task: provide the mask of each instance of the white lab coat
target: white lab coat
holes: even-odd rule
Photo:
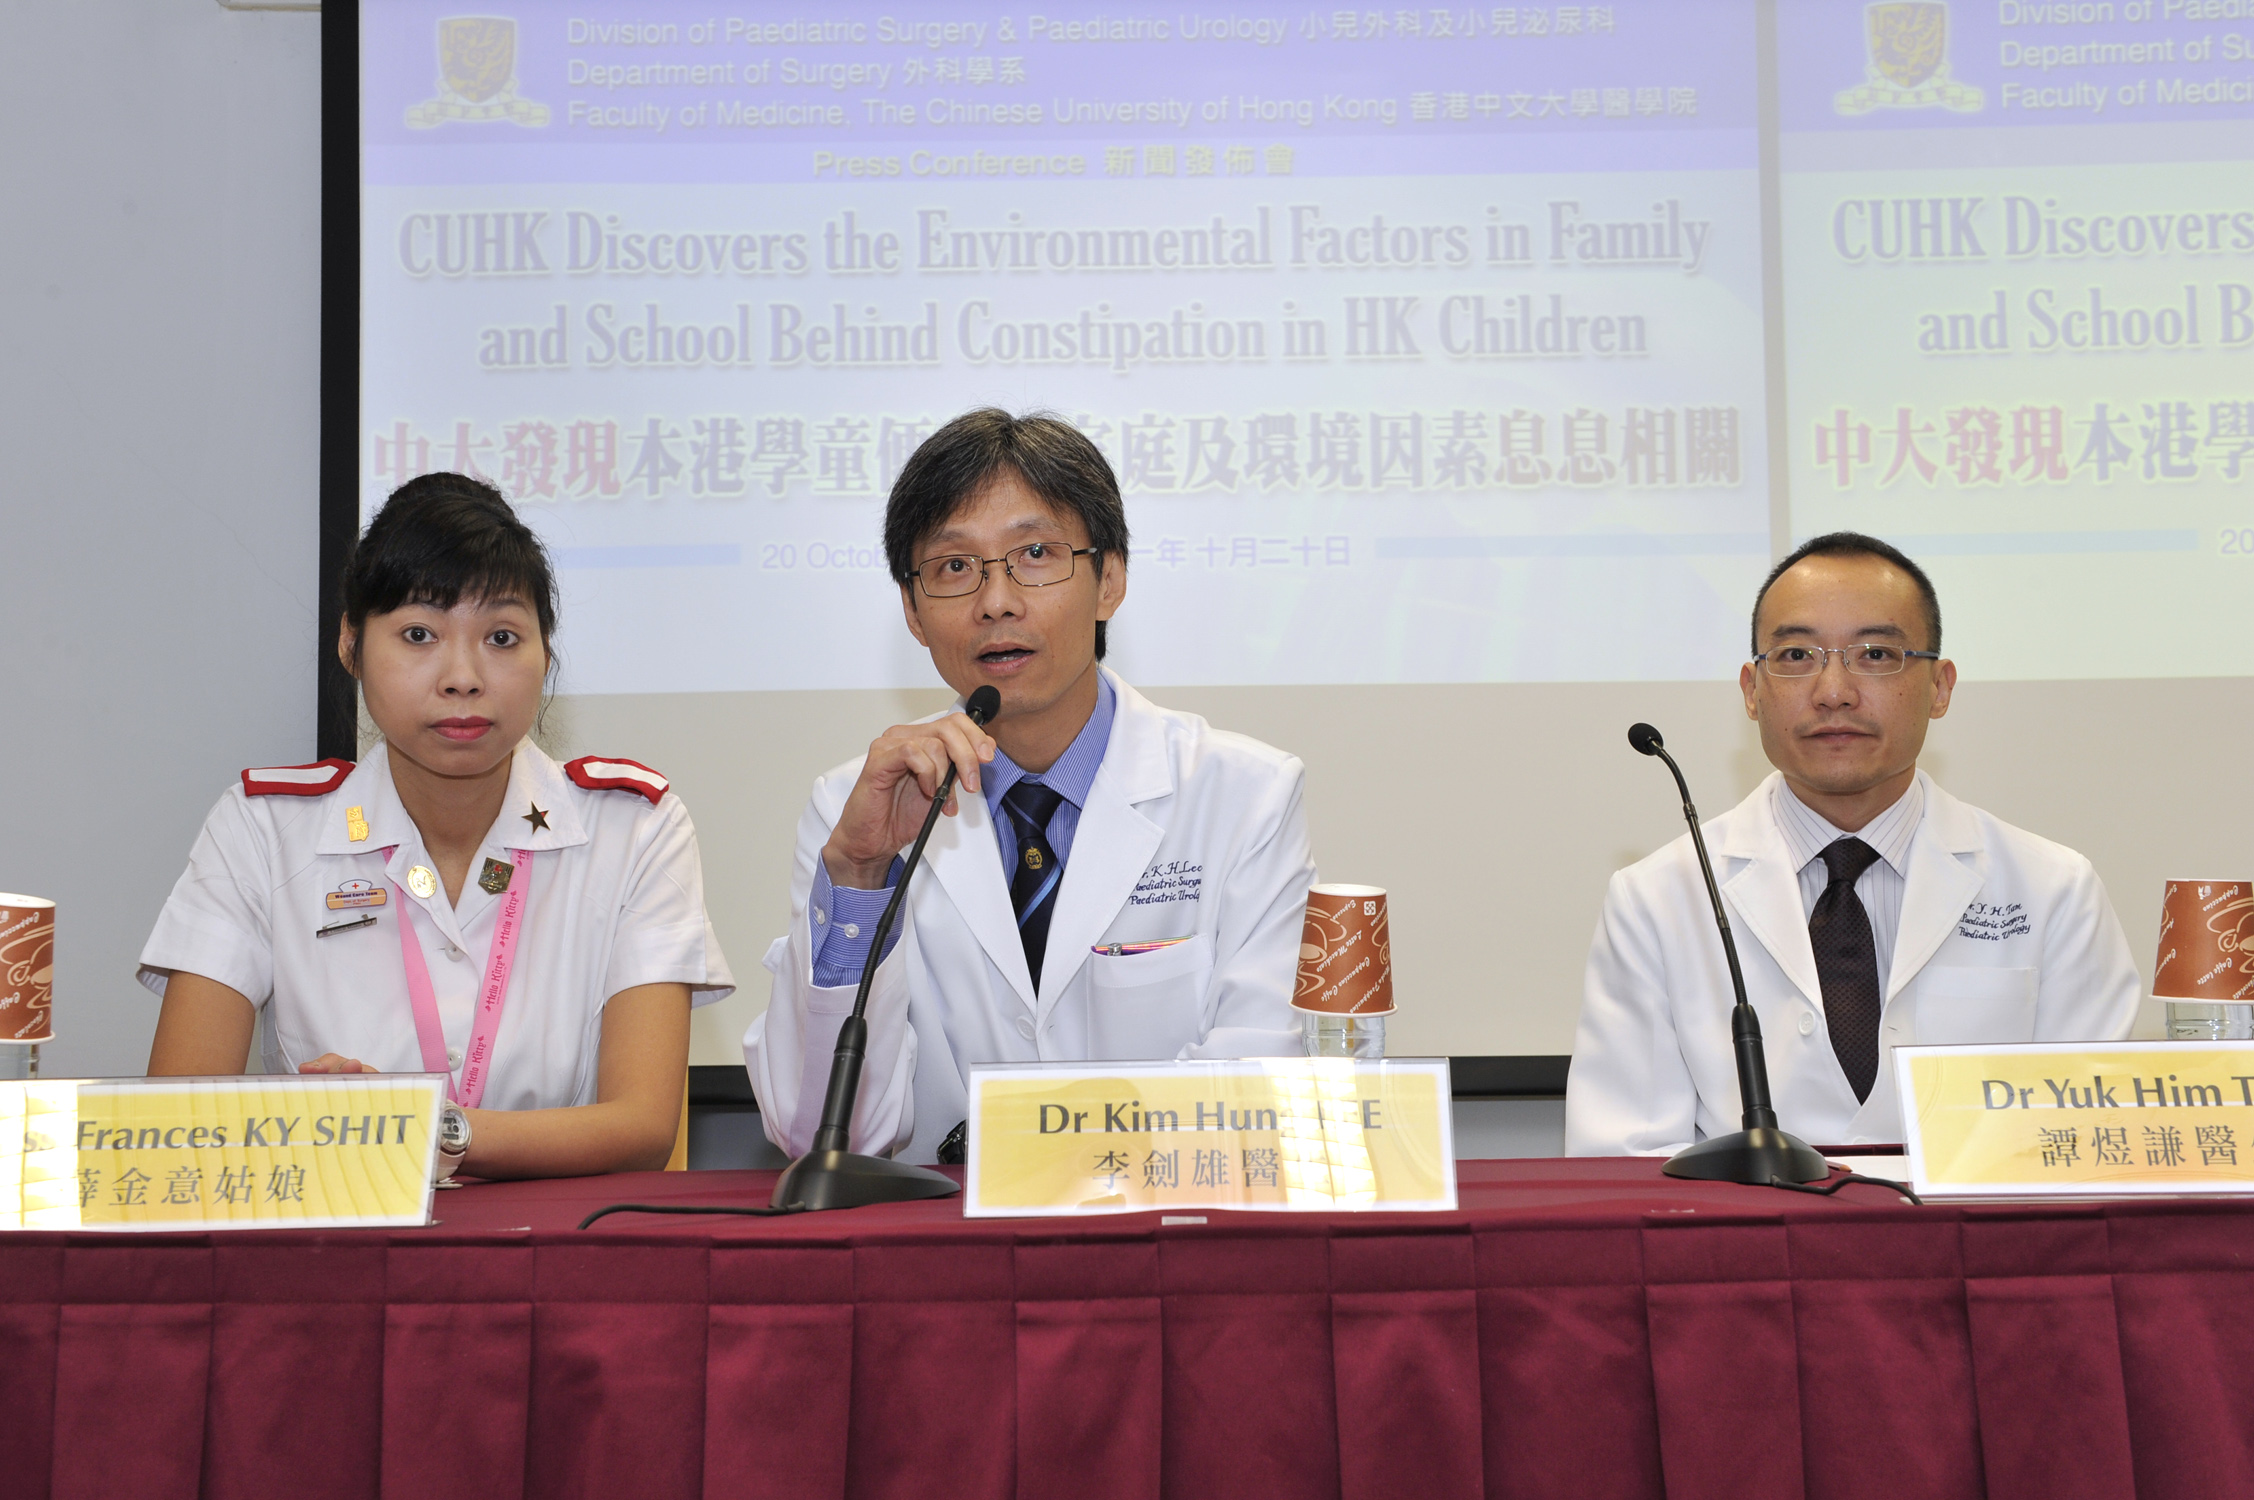
[[[960,796],[956,815],[939,819],[902,911],[900,940],[878,969],[870,1000],[867,1060],[851,1128],[852,1149],[929,1163],[942,1139],[966,1114],[968,1065],[988,1061],[1213,1058],[1293,1054],[1302,1048],[1290,1003],[1308,888],[1315,878],[1302,809],[1303,767],[1299,759],[1186,714],[1159,709],[1107,671],[1117,699],[1109,741],[1076,829],[1049,932],[1038,995],[1030,981],[989,809],[982,795]],[[816,863],[863,765],[859,757],[818,778],[798,829],[790,931],[767,950],[771,1003],[744,1036],[745,1058],[768,1137],[793,1155],[806,1150],[817,1123],[839,1023],[850,1011],[858,980],[831,989],[814,986],[808,906]],[[1188,938],[1188,942],[1142,954],[1092,954],[1092,945]]]
[[[1879,1072],[1868,1101],[1858,1104],[1832,1049],[1798,876],[1771,804],[1774,774],[1735,808],[1704,826],[1716,879],[1733,927],[1750,1002],[1761,1020],[1774,1103],[1782,1128],[1815,1145],[1902,1141],[1904,1135],[1890,1049],[1908,1044],[2120,1039],[2129,1034],[2142,999],[2141,981],[2104,887],[2086,858],[1952,798],[1921,772],[1925,809],[1909,849],[1899,930],[1884,991]],[[1612,878],[1591,950],[1567,1094],[1566,1146],[1569,1154],[1671,1154],[1694,1141],[1737,1131],[1743,1120],[1728,1017],[1735,1000],[1712,912],[1688,833]]]

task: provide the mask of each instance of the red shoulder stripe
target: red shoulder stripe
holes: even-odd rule
[[[306,765],[285,767],[244,769],[240,775],[247,796],[277,795],[306,796],[323,795],[339,787],[355,768],[354,763],[340,758],[331,758]]]
[[[659,803],[669,787],[668,778],[639,762],[617,758],[588,756],[570,762],[563,768],[576,785],[589,790],[621,790],[642,794],[654,805]]]

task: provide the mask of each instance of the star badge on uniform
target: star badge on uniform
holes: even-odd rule
[[[524,820],[531,824],[534,831],[548,831],[550,826],[547,820],[547,814],[534,803],[528,803],[532,810],[528,814],[522,815]]]

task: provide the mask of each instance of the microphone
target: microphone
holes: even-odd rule
[[[1627,731],[1630,744],[1640,754],[1660,758],[1674,776],[1721,940],[1734,992],[1732,1032],[1742,1109],[1742,1131],[1693,1144],[1669,1160],[1662,1170],[1669,1176],[1760,1185],[1812,1183],[1829,1177],[1830,1167],[1820,1153],[1780,1128],[1771,1100],[1759,1019],[1749,1003],[1732,931],[1715,879],[1695,809],[1684,776],[1654,725],[1638,722]]]
[[[954,788],[956,769],[951,763],[944,773],[891,896],[876,925],[851,1013],[840,1026],[820,1122],[809,1151],[791,1164],[778,1179],[770,1199],[773,1208],[812,1211],[948,1196],[960,1191],[960,1185],[944,1174],[884,1158],[848,1152],[849,1128],[865,1062],[867,1034],[865,1011],[873,980],[926,844]],[[1000,712],[1001,696],[993,685],[982,685],[968,697],[963,713],[982,728]]]

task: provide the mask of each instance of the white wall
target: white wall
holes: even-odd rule
[[[0,52],[0,309],[0,784],[0,888],[48,895],[60,902],[55,1027],[44,1068],[54,1074],[139,1073],[145,1064],[156,1002],[132,980],[132,962],[208,808],[241,766],[312,759],[318,389],[319,16],[231,12],[208,0],[10,0]]]

